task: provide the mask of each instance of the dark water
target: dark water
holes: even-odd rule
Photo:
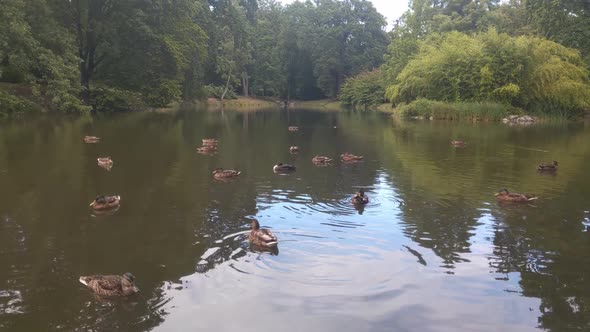
[[[37,118],[0,123],[0,330],[13,331],[185,331],[189,330],[244,331],[276,330],[287,331],[528,331],[540,329],[563,331],[590,330],[590,128],[582,123],[515,128],[494,124],[456,124],[448,122],[397,122],[381,114],[264,111],[247,113],[186,111],[170,114],[131,114],[99,118]],[[125,300],[107,301],[95,298],[76,280],[80,274],[120,274],[132,271],[142,292]],[[253,216],[280,237],[278,256],[252,251],[244,235]],[[122,206],[114,215],[94,216],[87,205],[97,193],[121,194]],[[500,205],[492,194],[505,187],[510,190],[536,193],[540,198],[532,204]],[[315,153],[335,157],[346,151],[366,157],[363,163],[316,167],[310,162]],[[217,167],[240,169],[243,174],[234,182],[217,182],[210,174]],[[205,136],[219,138],[219,154],[202,156],[194,150]],[[348,200],[360,186],[365,188],[371,200],[364,210],[355,210]],[[561,166],[556,176],[536,174],[536,163],[558,160]],[[273,174],[271,166],[280,161],[294,163],[298,172],[285,176]],[[96,157],[111,156],[115,165],[110,172],[96,166]],[[102,136],[103,142],[94,145],[81,142],[84,135]],[[459,138],[469,142],[463,150],[451,147],[448,141]],[[298,145],[302,151],[295,156],[288,153],[289,145]],[[299,132],[287,132],[288,125],[300,125]]]

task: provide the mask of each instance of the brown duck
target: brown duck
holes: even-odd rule
[[[96,143],[100,142],[100,138],[95,136],[85,136],[84,138],[84,142],[87,143]]]
[[[352,197],[352,203],[356,205],[363,205],[368,203],[369,202],[369,198],[368,197],[364,195],[364,191],[365,190],[361,189]]]
[[[503,189],[494,195],[497,197],[495,198],[499,201],[512,202],[529,202],[537,199],[539,198],[533,195],[514,193],[510,193],[507,189]]]
[[[554,161],[550,164],[541,164],[537,166],[537,170],[543,172],[553,172],[557,171],[558,166],[558,162],[556,161]]]
[[[216,146],[210,145],[205,145],[196,149],[198,153],[205,154],[214,154],[217,150]]]
[[[363,158],[363,156],[357,156],[346,152],[340,156],[342,161],[347,162],[352,162],[361,161]]]
[[[300,130],[299,129],[299,127],[295,126],[290,126],[289,125],[288,130],[292,132]]]
[[[240,175],[241,173],[240,171],[232,170],[225,170],[221,168],[218,168],[212,172],[214,178],[219,179],[227,179],[236,177]]]
[[[86,286],[92,291],[98,295],[103,296],[113,297],[130,296],[140,291],[135,284],[135,277],[130,273],[126,273],[122,276],[116,275],[107,275],[105,276],[101,275],[83,276],[79,277],[79,282]]]
[[[328,164],[332,162],[332,159],[330,158],[329,157],[316,155],[313,159],[312,157],[312,162],[317,165],[324,165]]]
[[[203,145],[212,146],[213,144],[213,146],[218,144],[218,140],[213,138],[206,138],[201,140]]]
[[[255,218],[251,223],[250,228],[251,230],[249,235],[249,239],[252,244],[263,247],[273,247],[277,246],[278,242],[277,238],[270,230],[266,229],[260,229],[260,225]]]
[[[457,147],[463,147],[467,144],[462,140],[454,140],[450,142],[452,146]]]
[[[120,196],[117,195],[113,196],[98,195],[90,204],[90,208],[91,207],[95,210],[108,210],[116,208],[120,205]]]
[[[108,157],[97,158],[97,161],[98,165],[107,169],[108,169],[112,168],[113,164],[113,162],[110,156]]]

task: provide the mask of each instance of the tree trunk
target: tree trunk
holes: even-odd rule
[[[228,90],[229,86],[229,84],[231,76],[231,69],[228,73],[228,78],[226,84],[225,89],[220,99],[221,99],[222,103],[224,99],[224,97],[226,94]]]
[[[247,72],[243,72],[242,75],[242,82],[243,96],[245,97],[249,97],[249,78],[247,74]]]

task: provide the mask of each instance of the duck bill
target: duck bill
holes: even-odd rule
[[[500,193],[495,193],[494,196],[496,197],[500,195]]]
[[[95,205],[96,201],[92,201],[89,205],[91,207],[93,207]]]

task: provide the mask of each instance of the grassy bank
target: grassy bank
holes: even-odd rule
[[[227,109],[238,110],[253,110],[263,108],[275,108],[280,107],[280,103],[276,101],[272,100],[260,99],[249,97],[241,97],[241,96],[236,99],[224,100],[222,103],[220,100],[213,98],[208,98],[204,103],[210,108],[221,108],[222,106]]]
[[[309,109],[322,110],[337,111],[342,110],[343,107],[340,101],[336,101],[327,99],[321,99],[323,100],[300,101],[292,101],[292,107]]]
[[[407,118],[422,118],[442,120],[488,121],[500,121],[509,114],[524,115],[524,110],[509,105],[492,102],[460,102],[454,103],[426,100],[428,99],[419,99],[408,104],[402,104],[390,111],[397,116]],[[381,105],[379,109],[387,109],[387,106]]]

